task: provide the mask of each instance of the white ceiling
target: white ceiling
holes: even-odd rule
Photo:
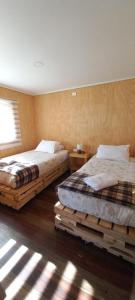
[[[34,0],[0,0],[0,85],[9,87],[18,90],[32,94],[39,94],[47,92],[60,90],[104,82],[113,81],[120,79],[135,77],[135,0]],[[33,63],[39,61],[43,62],[45,66],[36,68]]]

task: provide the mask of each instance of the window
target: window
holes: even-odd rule
[[[4,99],[0,98],[0,150],[9,148],[21,145],[21,135],[19,118],[18,109],[18,105],[16,100],[12,100]]]

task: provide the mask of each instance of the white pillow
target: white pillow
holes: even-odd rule
[[[100,159],[105,159],[121,161],[128,161],[129,159],[129,145],[122,145],[118,146],[108,145],[100,145],[97,150],[97,152],[96,157]]]
[[[61,142],[55,141],[42,140],[38,145],[35,150],[36,151],[38,151],[50,153],[54,153],[60,150],[61,150],[61,146],[63,146],[59,143]]]
[[[107,187],[112,186],[118,184],[118,178],[117,178],[113,175],[106,173],[102,173],[92,176],[85,177],[83,180],[85,183],[96,191],[103,189]]]

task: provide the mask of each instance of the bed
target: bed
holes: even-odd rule
[[[106,248],[110,252],[116,255],[121,256],[131,262],[135,263],[135,207],[130,207],[111,202],[101,199],[77,192],[69,189],[65,189],[63,183],[58,186],[58,194],[59,202],[56,203],[55,208],[55,226],[60,229],[65,230],[74,235],[80,237],[87,242],[93,242],[97,247]],[[135,183],[135,159],[131,158],[126,162],[106,159],[100,159],[95,156],[93,156],[82,168],[77,171],[79,175],[83,174],[94,175],[103,172],[114,174],[114,176],[117,176],[120,182],[130,182]]]
[[[12,164],[12,161],[18,162],[25,165],[34,165],[38,167],[39,173],[36,179],[33,180],[26,184],[25,184],[18,188],[16,188],[15,183],[15,176],[4,172],[0,172],[0,203],[10,206],[15,209],[19,210],[22,206],[35,196],[57,178],[65,172],[68,168],[68,150],[61,150],[54,153],[48,153],[41,151],[30,150],[32,151],[26,151],[26,152],[7,157],[0,160],[0,164],[5,163],[9,165]]]

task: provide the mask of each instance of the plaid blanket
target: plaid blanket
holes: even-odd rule
[[[15,183],[16,187],[14,188],[18,188],[26,184],[39,177],[39,169],[37,165],[33,165],[27,164],[28,163],[22,164],[21,163],[14,161],[9,162],[11,163],[0,162],[0,171],[8,173],[15,176]]]
[[[119,183],[118,184],[114,186],[108,187],[99,191],[95,191],[82,180],[89,175],[83,173],[75,172],[57,187],[73,191],[77,193],[79,193],[94,197],[108,201],[130,207],[135,208],[135,194],[134,196],[135,190],[135,183],[133,183],[125,181],[119,181]]]

